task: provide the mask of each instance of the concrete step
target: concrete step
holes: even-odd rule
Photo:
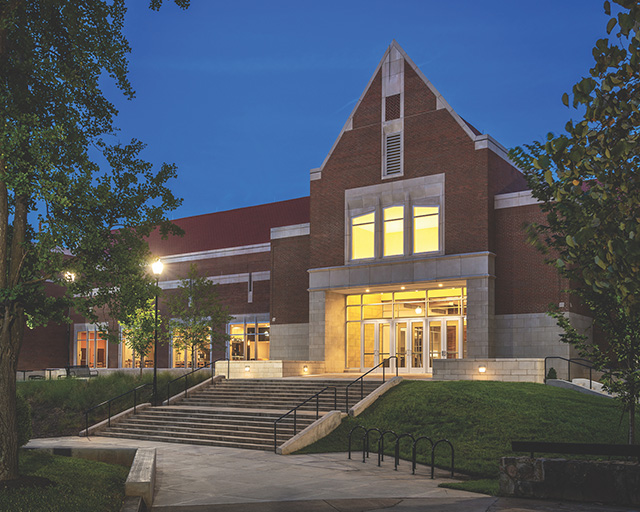
[[[146,409],[133,416],[120,420],[98,435],[170,442],[269,450],[273,449],[274,421],[327,386],[336,386],[337,404],[334,403],[334,392],[329,389],[297,410],[295,432],[299,432],[316,420],[316,403],[319,416],[335,408],[345,410],[346,387],[349,381],[290,379],[248,379],[244,380],[223,380],[190,393],[188,397],[173,404]],[[294,436],[294,418],[292,414],[278,423],[278,445]],[[349,388],[349,406],[360,400],[361,391],[360,383]],[[381,381],[366,381],[362,387],[365,397],[380,385]]]
[[[247,449],[266,450],[273,450],[273,441],[269,443],[240,442],[236,440],[231,441],[227,440],[216,440],[218,441],[200,439],[184,438],[173,436],[151,435],[137,434],[128,432],[112,433],[104,431],[99,434],[101,436],[145,440],[178,443],[197,445],[220,446],[226,447]]]

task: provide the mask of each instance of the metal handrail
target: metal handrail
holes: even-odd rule
[[[274,422],[274,453],[277,449],[277,424],[286,417],[292,413],[294,414],[294,435],[298,434],[297,433],[297,409],[304,405],[315,398],[316,400],[316,421],[319,417],[319,397],[322,393],[328,389],[334,389],[334,410],[337,410],[337,388],[334,386],[327,386],[312,396],[305,400],[289,411],[278,418]]]
[[[85,424],[86,428],[85,433],[86,437],[89,437],[89,413],[96,409],[105,405],[109,406],[108,407],[108,425],[110,428],[111,410],[111,402],[130,394],[133,393],[134,397],[134,413],[135,415],[137,404],[137,391],[143,388],[148,387],[153,385],[148,383],[136,387],[116,397],[110,399],[101,403],[90,408],[85,411]]]
[[[185,380],[184,398],[187,398],[188,382],[188,377],[193,374],[197,372],[211,367],[211,378],[212,382],[215,375],[215,363],[219,361],[228,361],[227,378],[229,377],[229,373],[230,367],[229,358],[220,358],[206,364],[202,367],[196,369],[184,374],[177,378],[173,379],[167,383],[167,404],[171,398],[170,389],[171,384],[179,380],[184,378]]]
[[[566,358],[559,356],[547,356],[544,361],[545,365],[544,368],[544,372],[545,380],[548,373],[547,370],[547,359],[560,359],[568,362],[568,381],[571,382],[571,364],[574,364],[585,367],[589,369],[589,389],[593,389],[592,384],[593,382],[592,377],[593,363],[587,359],[579,358]],[[583,362],[590,363],[585,365]]]
[[[364,377],[378,368],[382,365],[383,373],[383,377],[382,382],[384,383],[386,378],[385,375],[385,368],[384,364],[392,359],[396,359],[396,368],[395,366],[396,378],[398,374],[397,356],[391,356],[386,358],[380,363],[347,385],[345,389],[345,394],[346,412],[349,413],[349,387],[355,384],[360,380],[361,388],[361,401],[364,397],[364,390],[363,386],[364,382]]]

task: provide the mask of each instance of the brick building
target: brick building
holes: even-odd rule
[[[471,372],[475,365],[499,368],[495,360],[571,355],[569,347],[559,342],[558,329],[545,312],[551,302],[566,311],[575,325],[588,332],[591,323],[563,291],[567,286],[526,241],[523,225],[543,217],[521,174],[511,163],[503,146],[461,118],[394,41],[383,57],[321,167],[310,170],[310,197],[176,220],[186,233],[184,238],[150,239],[151,251],[166,264],[160,283],[163,290],[174,290],[192,262],[215,283],[234,318],[227,327],[232,340],[223,354],[201,354],[202,362],[226,354],[254,376],[300,374],[305,367],[316,372],[364,371],[391,356],[390,365],[401,371],[455,375]],[[123,368],[135,365],[135,356],[120,345],[109,347],[100,341],[99,327],[76,323],[69,334],[67,354],[71,363]],[[185,367],[189,357],[164,346],[158,360],[162,367]],[[20,363],[25,368],[31,347]]]

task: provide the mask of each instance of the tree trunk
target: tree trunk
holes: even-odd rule
[[[140,377],[142,377],[143,373],[144,363],[145,365],[145,359],[144,355],[141,355],[140,358]]]
[[[637,396],[634,396],[632,401],[630,402],[629,413],[629,429],[628,444],[635,444],[635,417]]]
[[[19,349],[24,327],[24,319],[22,314],[16,314],[12,319],[6,306],[5,313],[0,330],[0,391],[0,440],[0,481],[12,480],[18,478],[18,447],[16,401],[16,378]]]

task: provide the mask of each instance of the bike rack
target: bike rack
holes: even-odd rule
[[[381,461],[384,461],[384,442],[385,436],[392,435],[395,441],[394,458],[394,470],[396,471],[399,464],[399,459],[400,443],[403,438],[410,438],[412,441],[412,474],[415,474],[417,466],[417,454],[418,444],[423,441],[428,441],[431,449],[431,479],[435,479],[435,451],[439,444],[446,444],[450,447],[451,453],[451,477],[454,478],[455,466],[455,453],[453,445],[448,439],[440,439],[434,442],[429,436],[421,436],[416,438],[410,433],[397,434],[392,430],[382,430],[375,427],[368,429],[361,425],[357,425],[349,431],[348,440],[348,458],[351,459],[352,436],[356,430],[363,430],[362,441],[362,462],[365,463],[370,454],[370,441],[369,434],[372,432],[378,432],[378,466],[381,466]]]

